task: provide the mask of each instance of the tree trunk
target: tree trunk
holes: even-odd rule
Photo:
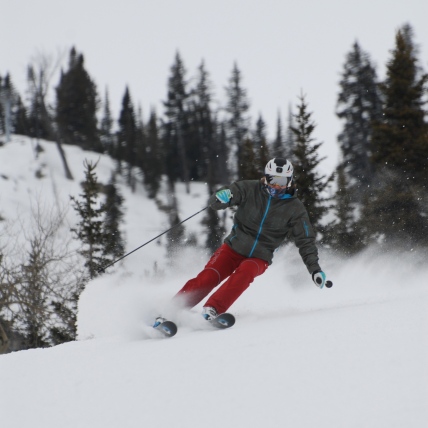
[[[42,111],[43,122],[48,130],[49,134],[51,140],[55,141],[64,167],[65,173],[66,178],[70,180],[74,180],[73,176],[67,162],[66,156],[62,146],[60,135],[54,129],[44,102],[41,107]]]
[[[65,153],[62,147],[62,145],[58,138],[56,140],[57,147],[59,151],[62,162],[64,167],[66,178],[70,180],[74,180],[73,176],[69,167],[68,164]]]
[[[9,340],[0,322],[0,354],[4,354],[8,350],[9,344]]]

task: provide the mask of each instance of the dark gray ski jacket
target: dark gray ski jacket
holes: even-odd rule
[[[310,273],[321,269],[318,263],[318,252],[315,243],[315,235],[309,219],[307,211],[302,202],[294,195],[287,199],[274,198],[266,192],[260,180],[242,180],[221,188],[230,190],[233,196],[230,202],[226,204],[218,201],[214,193],[210,198],[209,203],[210,207],[216,210],[224,209],[230,206],[238,206],[231,232],[224,240],[232,249],[243,256],[260,258],[271,264],[275,251],[290,233],[307,268]]]

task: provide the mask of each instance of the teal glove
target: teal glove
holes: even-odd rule
[[[229,203],[233,196],[230,190],[231,189],[224,189],[217,192],[216,195],[217,200],[221,202],[222,203]]]
[[[312,273],[312,278],[316,286],[320,288],[321,290],[324,286],[324,284],[327,288],[331,288],[333,284],[331,281],[328,281],[327,282],[325,273],[323,271],[317,270]]]

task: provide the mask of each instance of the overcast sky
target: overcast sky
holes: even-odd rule
[[[300,92],[306,94],[312,116],[317,125],[313,135],[316,140],[324,142],[323,153],[329,155],[323,166],[327,169],[336,165],[338,155],[336,137],[342,126],[335,116],[338,83],[346,55],[356,40],[371,56],[380,78],[384,77],[386,63],[394,46],[395,31],[405,23],[411,23],[415,33],[415,42],[419,44],[421,65],[428,71],[428,0],[361,0],[354,2],[339,0],[125,0],[118,1],[105,0],[19,0],[3,2],[1,7],[0,36],[0,75],[9,72],[24,97],[26,66],[39,52],[53,56],[65,51],[64,66],[68,58],[69,49],[73,46],[84,55],[87,70],[96,83],[101,96],[108,87],[112,111],[117,115],[126,84],[128,84],[136,107],[141,106],[146,119],[152,106],[162,113],[162,102],[166,97],[166,84],[176,51],[180,52],[190,80],[203,59],[214,84],[214,94],[218,103],[224,103],[225,90],[234,62],[238,63],[250,101],[253,124],[261,112],[268,126],[269,136],[274,135],[278,111],[286,118],[289,104],[296,105]],[[53,81],[53,87],[59,82],[57,76]]]

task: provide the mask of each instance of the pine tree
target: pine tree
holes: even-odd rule
[[[29,135],[29,125],[27,109],[26,109],[18,92],[12,82],[12,79],[8,73],[3,80],[0,75],[0,132],[5,134],[9,133],[9,135],[12,133],[23,135]]]
[[[103,147],[103,151],[111,156],[114,156],[115,139],[113,133],[113,119],[111,113],[109,97],[108,90],[106,89],[104,102],[103,115],[100,124],[100,140]]]
[[[238,172],[240,169],[241,157],[241,153],[245,138],[249,131],[249,120],[248,113],[250,105],[247,96],[247,92],[242,86],[242,80],[241,73],[236,63],[235,63],[233,68],[228,87],[226,88],[227,100],[227,104],[225,109],[228,115],[227,122],[227,135],[229,143],[229,147],[230,155],[232,156],[231,163],[236,162]]]
[[[371,152],[372,122],[381,118],[381,99],[375,70],[371,63],[369,55],[362,50],[357,42],[355,42],[352,51],[347,55],[340,83],[341,90],[337,101],[337,116],[344,121],[344,127],[338,138],[342,154],[345,171],[351,183],[351,194],[356,201],[361,201],[362,197],[367,189],[372,179],[373,173],[370,161]]]
[[[11,135],[13,133],[12,114],[12,110],[14,102],[14,92],[9,73],[3,80],[3,85],[0,81],[0,102],[2,114],[2,124],[3,132],[6,138],[6,141],[10,141]]]
[[[186,71],[182,60],[178,52],[177,52],[173,66],[171,68],[171,74],[168,81],[168,89],[167,100],[164,102],[166,119],[163,124],[163,136],[166,172],[171,187],[174,187],[174,182],[179,179],[185,183],[189,193],[190,172],[188,158],[186,152],[186,138],[188,134],[188,107],[189,93],[187,89],[187,83],[185,79]]]
[[[52,306],[55,313],[63,322],[63,325],[54,325],[50,330],[50,338],[53,345],[57,345],[75,340],[76,340],[77,331],[77,303],[80,297],[80,293],[73,293],[70,297],[74,307],[70,308],[70,304],[67,305],[63,302],[57,302],[59,301],[52,302]]]
[[[326,235],[323,239],[323,243],[327,244],[341,256],[349,257],[363,248],[364,242],[358,221],[356,221],[354,213],[355,207],[351,199],[349,187],[343,165],[339,165],[337,172],[337,190],[335,196],[334,211],[336,220],[327,231]]]
[[[275,138],[273,142],[272,147],[273,156],[275,157],[279,157],[283,158],[285,157],[284,152],[284,139],[283,130],[280,111],[278,113],[276,125],[276,133]]]
[[[45,76],[48,70],[43,68],[37,69],[32,65],[30,65],[27,70],[27,76],[29,99],[28,117],[29,125],[29,134],[32,138],[53,140],[53,128],[52,123],[53,119],[46,101],[48,87]]]
[[[207,231],[205,244],[208,249],[213,252],[221,245],[225,232],[224,226],[221,224],[218,211],[212,209],[208,209],[204,218],[202,224],[206,226]]]
[[[224,184],[229,183],[230,172],[228,167],[229,151],[228,149],[226,131],[224,122],[220,122],[216,119],[214,119],[215,134],[214,141],[214,147],[212,152],[211,161],[212,169],[211,167],[212,179],[212,184]]]
[[[22,328],[25,338],[25,347],[28,349],[32,348],[45,347],[49,346],[47,331],[45,327],[49,317],[47,312],[48,302],[48,296],[46,284],[46,259],[43,253],[43,243],[35,239],[30,242],[31,246],[26,264],[22,266],[22,297],[21,310],[19,316],[21,319]]]
[[[294,158],[294,153],[296,145],[295,137],[294,133],[292,129],[294,126],[294,115],[290,104],[288,112],[287,124],[285,136],[284,151],[284,157],[289,160],[293,163],[295,159]]]
[[[215,125],[211,108],[211,90],[212,84],[203,61],[198,68],[198,72],[196,82],[196,86],[191,93],[190,111],[189,113],[191,146],[188,148],[189,162],[193,166],[191,174],[192,179],[197,180],[206,180],[213,184],[213,160],[214,147],[215,131]]]
[[[103,251],[103,255],[107,257],[111,256],[114,260],[119,258],[125,253],[125,242],[121,232],[120,227],[123,221],[123,215],[122,207],[124,199],[118,190],[116,184],[116,179],[115,174],[112,174],[109,184],[105,187],[106,199],[104,208],[105,210],[105,218],[103,226],[103,234],[105,237],[105,245]]]
[[[180,224],[180,219],[176,205],[176,201],[173,201],[173,207],[170,211],[169,216],[170,228],[173,228],[166,234],[167,244],[167,255],[172,259],[176,255],[176,251],[182,247],[185,242],[185,228],[183,224]]]
[[[334,173],[328,178],[324,175],[320,175],[317,169],[323,158],[319,158],[318,151],[322,143],[316,143],[312,135],[316,125],[314,123],[311,118],[311,113],[307,111],[307,104],[303,95],[300,95],[300,103],[297,107],[298,112],[294,117],[296,121],[296,127],[291,128],[294,134],[296,144],[294,152],[294,168],[299,197],[307,209],[312,224],[315,230],[321,231],[323,228],[321,221],[329,208],[325,203],[330,199],[324,195],[334,177]]]
[[[425,183],[428,176],[428,125],[425,119],[425,112],[423,108],[425,101],[425,94],[427,90],[428,74],[420,72],[417,62],[416,52],[412,41],[413,35],[411,27],[406,25],[396,33],[396,45],[391,58],[387,65],[387,78],[380,86],[385,99],[381,120],[375,122],[373,131],[372,158],[377,172],[386,165],[402,175],[402,179],[412,183]]]
[[[135,145],[136,157],[135,164],[140,170],[142,176],[144,177],[146,171],[148,166],[147,152],[148,152],[146,133],[143,116],[142,109],[139,105],[136,121],[136,134]],[[142,181],[144,182],[144,178]]]
[[[99,187],[97,177],[95,171],[98,163],[94,163],[85,160],[84,164],[85,172],[85,181],[82,185],[83,189],[81,196],[81,201],[72,196],[70,197],[74,208],[79,217],[79,222],[76,228],[71,229],[77,239],[81,241],[82,248],[79,252],[85,260],[85,266],[91,279],[95,278],[100,270],[112,260],[104,256],[106,237],[103,231],[103,220],[105,213],[105,206],[99,202]]]
[[[272,153],[273,157],[281,157],[290,160],[293,164],[293,154],[295,145],[294,140],[294,134],[291,129],[294,125],[293,120],[293,115],[292,110],[290,105],[288,113],[287,124],[284,132],[282,125],[281,116],[278,112],[276,137],[272,145]]]
[[[148,192],[149,198],[155,198],[160,187],[161,179],[163,170],[162,159],[161,161],[162,149],[161,140],[159,134],[158,124],[156,112],[152,110],[146,129],[147,150],[146,155],[146,165],[144,173],[144,184]]]
[[[2,89],[3,85],[3,79],[1,75],[0,76],[0,132],[4,134],[5,132],[5,124],[4,119],[5,121],[4,109],[1,94]]]
[[[242,146],[239,165],[238,178],[240,180],[246,180],[259,179],[263,175],[258,165],[256,160],[256,156],[254,152],[254,144],[252,140],[248,137],[246,137]]]
[[[100,141],[97,126],[97,120],[98,98],[96,86],[90,77],[84,66],[84,58],[82,54],[78,54],[74,47],[70,50],[69,67],[67,71],[61,73],[60,81],[56,89],[57,98],[56,113],[56,120],[60,137],[66,144],[74,144],[79,146],[86,150],[91,150],[99,152],[103,152],[103,147]]]
[[[392,170],[387,168],[383,170],[381,179],[376,179],[371,187],[371,191],[365,198],[361,217],[359,223],[361,230],[361,235],[364,239],[364,245],[379,244],[386,249],[392,248],[410,250],[416,246],[428,246],[428,225],[420,197],[409,187],[409,183]]]
[[[189,118],[188,109],[189,93],[187,89],[187,83],[185,78],[186,72],[184,65],[178,52],[177,52],[173,66],[171,68],[171,74],[168,80],[168,88],[167,101],[164,102],[166,117],[162,124],[162,143],[165,162],[165,171],[168,178],[169,191],[170,197],[169,216],[170,226],[174,228],[167,235],[168,246],[167,248],[169,256],[173,255],[177,247],[184,242],[184,229],[183,225],[176,226],[180,221],[177,200],[175,192],[175,182],[179,179],[185,183],[187,193],[190,193],[190,173],[186,149],[186,140],[189,130]]]
[[[12,122],[13,129],[15,134],[24,135],[29,136],[29,123],[27,110],[22,101],[20,96],[18,96],[15,107],[13,111]]]
[[[426,218],[428,214],[427,182],[428,174],[428,125],[425,120],[424,104],[428,75],[422,72],[417,64],[416,49],[412,41],[413,35],[411,27],[407,25],[396,32],[395,45],[391,58],[387,65],[387,78],[380,86],[384,97],[382,120],[376,121],[373,126],[372,149],[372,160],[376,174],[363,208],[362,223],[369,242],[379,242],[410,248],[414,245],[428,245],[428,234]]]
[[[266,130],[266,125],[261,115],[260,116],[256,123],[256,129],[254,135],[254,143],[256,159],[256,167],[260,172],[258,173],[262,175],[261,171],[264,171],[265,166],[270,159],[270,153],[267,141]]]
[[[258,160],[259,170],[261,174],[262,176],[266,165],[269,161],[271,158],[270,152],[268,147],[266,143],[265,145],[260,146],[260,149],[258,155],[259,162]]]
[[[128,86],[126,87],[122,102],[122,108],[118,119],[119,128],[117,136],[118,142],[118,152],[116,152],[116,159],[120,162],[121,160],[125,161],[126,169],[126,177],[127,183],[133,190],[135,186],[135,178],[133,174],[133,167],[136,166],[137,160],[137,127],[134,108]]]

